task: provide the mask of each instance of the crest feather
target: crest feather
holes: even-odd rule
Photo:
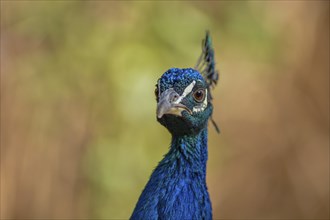
[[[213,88],[217,83],[219,78],[219,73],[215,68],[215,58],[214,51],[212,43],[212,40],[209,31],[206,31],[206,36],[204,40],[203,38],[202,45],[202,52],[199,58],[195,67],[195,69],[199,71],[202,75],[209,86]]]
[[[206,34],[205,39],[202,40],[202,52],[199,58],[195,67],[195,69],[199,71],[207,83],[210,96],[210,100],[212,100],[212,96],[210,91],[210,87],[215,88],[213,87],[217,84],[219,77],[219,73],[215,68],[215,58],[214,51],[212,43],[212,40],[209,31],[206,31]],[[220,130],[211,115],[211,120],[217,132],[220,133]]]

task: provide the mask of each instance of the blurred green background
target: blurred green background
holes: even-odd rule
[[[207,29],[211,31],[220,77],[219,85],[214,90],[214,118],[222,129],[219,136],[210,124],[209,133],[209,155],[207,179],[215,219],[329,219],[329,1],[224,1],[162,2],[140,1],[1,1],[1,219],[39,218],[128,219],[143,188],[156,164],[168,150],[171,135],[156,122],[154,89],[157,79],[170,67],[193,67],[201,51],[201,41]]]

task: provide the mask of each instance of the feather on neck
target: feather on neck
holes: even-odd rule
[[[212,211],[211,204],[207,190],[206,181],[207,143],[207,127],[194,136],[182,135],[184,136],[173,136],[170,149],[153,172],[150,179],[141,195],[131,218],[132,219],[212,219]]]

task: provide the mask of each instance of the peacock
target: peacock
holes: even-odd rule
[[[206,182],[206,167],[208,156],[208,131],[207,127],[209,118],[219,133],[219,130],[212,118],[213,105],[210,89],[216,85],[219,77],[218,71],[215,69],[214,52],[209,32],[207,30],[205,39],[202,42],[202,52],[196,64],[195,68],[172,68],[166,71],[157,82],[155,92],[157,103],[157,121],[168,129],[172,137],[170,148],[168,152],[154,170],[139,199],[130,219],[134,220],[167,219],[179,220],[184,219],[190,220],[199,219],[212,219],[212,208]]]

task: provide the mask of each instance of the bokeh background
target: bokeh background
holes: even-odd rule
[[[207,181],[213,205],[214,219],[329,219],[329,1],[224,1],[162,2],[140,1],[135,2],[101,1],[1,1],[1,219],[92,219],[128,219],[152,170],[169,148],[170,134],[156,122],[154,89],[157,79],[170,67],[193,67],[201,51],[201,40],[208,28],[211,32],[214,43],[217,65],[221,74],[219,83],[214,92],[214,118],[221,128],[221,135],[217,134],[211,124],[209,130],[209,155]]]

